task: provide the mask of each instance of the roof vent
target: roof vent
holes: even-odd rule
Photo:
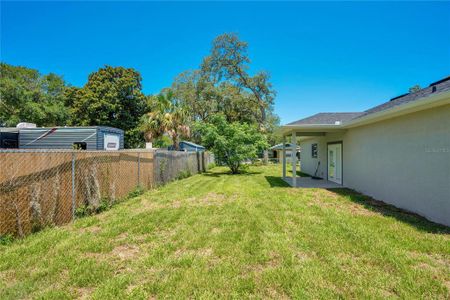
[[[438,81],[434,82],[429,85],[430,87],[436,85],[437,85],[444,82],[449,81],[450,81],[450,76],[447,77],[442,79]]]
[[[409,94],[410,93],[405,93],[407,94],[403,94],[396,97],[390,99],[390,101],[392,101],[405,96]]]

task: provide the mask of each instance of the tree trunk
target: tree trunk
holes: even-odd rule
[[[176,134],[174,134],[173,138],[172,138],[174,150],[177,151],[179,151],[179,144],[178,135]]]
[[[263,164],[267,165],[269,161],[268,151],[266,148],[263,152]]]

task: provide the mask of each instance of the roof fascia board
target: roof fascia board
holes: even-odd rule
[[[342,124],[314,124],[292,125],[286,125],[282,126],[282,134],[285,136],[292,134],[294,132],[306,131],[313,132],[324,131],[329,132],[340,131],[346,129],[360,126],[381,121],[387,119],[414,112],[447,104],[450,104],[450,91],[440,93],[431,95],[418,100],[414,101],[385,110],[362,117],[354,119]]]

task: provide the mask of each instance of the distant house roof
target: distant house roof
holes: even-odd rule
[[[450,76],[430,84],[429,86],[413,93],[409,93],[395,97],[384,103],[369,109],[363,112],[347,112],[341,113],[337,112],[325,113],[319,113],[309,117],[286,124],[287,126],[304,125],[340,125],[343,123],[354,120],[398,106],[413,102],[431,95],[440,93],[450,91]]]
[[[269,148],[269,150],[282,150],[283,148],[283,144],[281,143],[276,145],[275,145]],[[292,148],[291,143],[286,143],[285,146],[287,150],[288,148],[288,150]],[[297,146],[298,149],[301,147]]]
[[[183,141],[179,143],[181,144],[179,145],[184,144],[185,144],[191,147],[199,149],[205,149],[205,147],[201,145],[196,144],[192,142],[187,141]]]
[[[361,112],[353,112],[335,113],[329,112],[331,113],[319,113],[309,117],[287,124],[288,125],[293,125],[316,124],[323,124],[323,125],[327,124],[333,125],[337,123],[335,122],[344,122],[355,118],[365,113]]]

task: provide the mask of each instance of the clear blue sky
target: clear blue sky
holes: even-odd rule
[[[275,109],[283,124],[322,111],[361,111],[405,92],[414,84],[426,85],[450,74],[450,3],[332,3],[255,3],[219,3],[83,2],[5,2],[1,1],[1,60],[7,63],[35,68],[44,73],[53,72],[62,75],[72,85],[81,86],[86,82],[88,74],[105,65],[133,67],[142,73],[144,93],[156,93],[162,88],[170,85],[174,77],[182,71],[196,68],[209,50],[212,39],[223,32],[235,32],[248,42],[253,71],[265,69],[270,72],[277,95]]]

